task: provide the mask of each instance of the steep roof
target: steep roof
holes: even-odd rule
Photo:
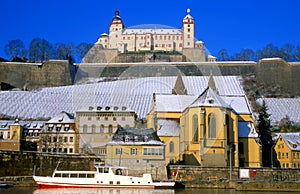
[[[187,90],[182,79],[182,77],[181,73],[179,73],[176,80],[174,87],[172,90],[172,94],[183,95],[187,94]]]
[[[212,88],[208,87],[204,90],[204,91],[189,107],[189,108],[198,107],[215,107],[232,108],[213,90]]]

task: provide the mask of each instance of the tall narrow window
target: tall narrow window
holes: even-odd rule
[[[96,127],[93,123],[92,128],[92,133],[95,133],[96,131]]]
[[[209,124],[208,129],[209,127],[208,134],[208,138],[216,138],[216,118],[214,113],[211,113],[208,118],[209,118],[209,122],[208,126]]]
[[[104,124],[100,125],[100,133],[104,133],[104,125],[102,125]]]
[[[172,140],[169,145],[170,149],[169,147],[169,151],[170,153],[174,153],[174,142]]]
[[[87,133],[87,125],[83,125],[83,133]]]
[[[109,133],[112,133],[113,132],[113,128],[112,125],[109,125],[108,130]]]
[[[193,131],[192,129],[193,135],[192,133],[193,138],[193,142],[198,142],[199,138],[198,122],[198,117],[195,113],[195,115],[193,115]]]

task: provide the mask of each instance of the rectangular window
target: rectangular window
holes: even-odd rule
[[[73,137],[70,137],[70,142],[73,142]]]
[[[63,141],[63,137],[61,135],[59,138],[59,142],[62,143]]]
[[[135,148],[131,148],[131,155],[137,155],[137,149]]]
[[[68,141],[68,137],[64,137],[64,142],[67,143]]]
[[[143,148],[143,155],[153,156],[158,155],[163,155],[163,149],[161,148]]]
[[[122,148],[116,148],[116,153],[117,155],[121,155],[122,153]]]
[[[69,148],[69,153],[73,153],[73,148]]]
[[[288,155],[290,154],[286,153],[286,158],[290,157]]]

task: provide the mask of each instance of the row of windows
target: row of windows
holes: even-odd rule
[[[10,131],[8,131],[5,135],[5,133],[1,131],[0,134],[0,139],[10,139],[11,138]],[[13,133],[12,137],[16,136],[17,134],[16,130],[15,132],[14,130]]]
[[[217,132],[218,134],[216,123],[216,117],[214,113],[210,113],[208,116],[208,138],[212,138],[213,139],[217,138]],[[199,140],[199,136],[198,119],[198,115],[194,114],[192,120],[193,121],[192,126],[193,138],[193,142],[198,142]],[[206,134],[206,131],[202,132],[204,133],[203,136],[207,135]]]
[[[300,168],[300,163],[294,163],[290,165],[289,163],[281,163],[281,167],[284,168]]]
[[[157,155],[155,156],[159,155],[159,156],[163,155],[163,149],[161,148],[143,148],[143,155],[146,156],[153,156]],[[137,148],[131,148],[130,154],[133,155],[137,155]],[[116,153],[117,155],[121,155],[122,153],[122,148],[116,148]]]
[[[69,131],[70,129],[70,127],[68,126],[54,126],[56,127],[52,126],[48,126],[48,131],[53,131],[55,129],[57,131],[63,131],[61,130],[65,131]]]
[[[111,117],[105,116],[104,119],[106,121],[110,120],[109,119],[110,117],[111,119]],[[117,121],[118,119],[117,118],[119,117],[112,117],[112,119],[113,121]],[[121,121],[126,121],[126,118],[125,117],[121,117]],[[90,121],[93,120],[91,119],[95,117],[89,117],[88,116],[88,120]],[[99,121],[100,121],[101,117],[96,117],[96,120]]]
[[[175,35],[172,36],[168,35],[170,36],[163,35],[165,36],[160,35],[160,36],[155,35],[154,38],[154,40],[182,40],[182,36],[180,35],[175,36]],[[141,38],[140,36],[141,40],[145,40],[151,38],[148,36],[147,38],[146,36],[144,37],[142,36]],[[133,39],[134,37],[132,36],[127,36],[127,41],[128,40]],[[123,35],[123,40],[126,40],[126,37],[124,36]],[[135,37],[135,39],[136,40],[140,39],[138,38],[140,37]]]
[[[42,152],[45,152],[54,153],[52,152],[57,153],[55,152],[62,153],[73,153],[73,148],[68,148],[70,149],[66,148],[57,148],[59,149],[55,148],[42,148]]]
[[[289,158],[289,153],[284,153],[278,152],[278,159],[280,159]],[[300,153],[293,153],[293,159],[300,159]]]
[[[53,136],[43,136],[43,142],[50,142],[48,143],[55,142],[53,143],[57,142],[61,142],[62,144],[62,142],[66,143],[70,142],[70,143],[74,142],[74,137],[70,136],[71,137],[67,136],[63,137],[64,136],[58,136],[60,137],[55,136],[51,137]]]

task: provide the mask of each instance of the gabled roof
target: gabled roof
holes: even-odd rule
[[[278,140],[276,141],[279,141],[280,137],[281,136],[283,140],[284,140],[286,144],[291,150],[296,151],[300,151],[300,137],[299,133],[281,133],[279,136]]]
[[[180,95],[162,94],[156,94],[155,97],[155,111],[158,112],[183,112],[186,107],[187,107],[195,100],[196,96],[192,95]]]
[[[232,108],[213,90],[212,88],[208,87],[204,90],[204,91],[189,107],[189,108],[198,107],[215,107]]]
[[[73,116],[70,114],[63,111],[64,112],[62,112],[45,123],[67,123],[65,124],[71,123],[75,123],[75,121],[74,116]]]

